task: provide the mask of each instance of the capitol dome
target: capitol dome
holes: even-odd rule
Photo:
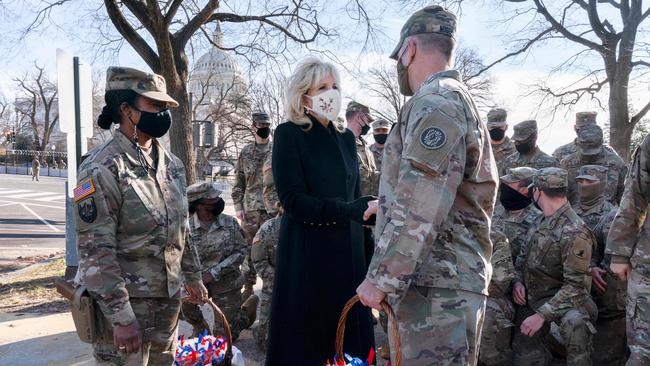
[[[207,53],[198,58],[193,67],[189,80],[189,91],[193,96],[193,103],[198,103],[207,107],[211,101],[217,103],[226,96],[233,93],[243,93],[246,89],[246,81],[236,61],[228,52],[218,48],[223,46],[223,34],[218,23],[213,36],[213,46]],[[200,115],[195,117],[200,119]]]

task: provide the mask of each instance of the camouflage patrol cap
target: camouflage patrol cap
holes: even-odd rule
[[[371,122],[375,119],[370,115],[370,111],[368,107],[358,102],[354,101],[350,101],[347,106],[346,109],[346,115],[347,113],[356,112],[360,112],[364,113],[368,117]]]
[[[592,124],[596,124],[596,117],[598,113],[593,111],[586,111],[584,112],[580,112],[576,113],[576,120],[575,124],[577,129],[579,129],[587,125]]]
[[[533,186],[543,189],[548,188],[565,188],[568,186],[567,177],[567,171],[563,169],[555,167],[546,167],[538,170],[533,179]]]
[[[211,199],[220,197],[222,191],[216,188],[214,184],[210,182],[201,182],[190,185],[187,189],[188,202],[191,203],[201,199]]]
[[[537,126],[537,122],[534,120],[526,120],[515,125],[514,128],[513,140],[518,141],[524,141],[526,140],[538,132]]]
[[[509,183],[516,183],[534,177],[538,170],[534,168],[530,167],[517,167],[508,169],[508,172],[509,173],[499,178],[504,182]]]
[[[396,60],[399,52],[403,46],[405,39],[413,35],[428,33],[432,33],[444,35],[451,38],[455,38],[457,23],[457,18],[453,13],[441,6],[433,5],[424,8],[413,13],[401,30],[399,41],[395,49],[391,52],[390,58]]]
[[[166,102],[169,107],[178,107],[178,102],[168,95],[165,80],[161,75],[151,73],[147,73],[136,69],[125,67],[118,67],[112,66],[107,69],[106,91],[117,90],[131,90],[142,96],[158,101]]]
[[[269,117],[269,115],[265,112],[259,111],[257,112],[253,112],[252,114],[252,118],[253,122],[260,123],[266,123],[270,124]]]
[[[371,127],[374,131],[374,129],[385,128],[390,129],[391,125],[392,127],[392,122],[382,118],[380,118],[371,124]]]
[[[489,111],[487,115],[487,128],[496,127],[502,127],[507,125],[506,118],[507,120],[507,113],[505,109],[499,108],[494,108]]]
[[[608,169],[606,167],[599,165],[584,165],[580,167],[576,180],[581,179],[585,179],[595,181],[605,181],[607,178],[607,173]]]
[[[578,135],[578,139],[577,143],[578,151],[583,155],[597,155],[603,151],[603,133],[602,129],[598,126],[594,124],[589,124],[579,129],[577,133]]]

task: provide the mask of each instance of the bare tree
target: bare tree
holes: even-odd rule
[[[253,111],[263,111],[268,114],[271,122],[271,128],[275,127],[284,121],[285,101],[285,87],[287,84],[285,76],[277,72],[270,72],[263,76],[262,80],[252,83],[249,89],[249,94],[252,104]]]
[[[572,56],[559,60],[550,73],[555,74],[569,70],[582,74],[579,78],[568,85],[558,88],[543,82],[535,84],[536,92],[554,101],[555,108],[572,107],[585,98],[592,98],[609,111],[610,139],[613,148],[623,157],[629,159],[631,138],[636,125],[650,110],[650,101],[645,102],[635,114],[630,114],[629,92],[635,79],[640,79],[650,71],[650,44],[640,41],[642,26],[650,16],[650,7],[643,8],[643,0],[575,0],[560,2],[553,2],[541,0],[507,0],[513,2],[521,3],[505,21],[509,25],[524,24],[520,30],[509,29],[509,33],[518,35],[512,40],[513,50],[484,68],[486,70],[507,59],[531,52],[537,45],[562,42],[572,45],[576,51]],[[590,58],[595,56],[601,60],[598,66],[590,66]],[[601,100],[602,94],[607,96],[606,102]]]
[[[456,50],[454,57],[454,67],[461,75],[461,77],[473,98],[479,108],[483,107],[485,108],[493,105],[492,80],[491,76],[487,73],[482,71],[485,67],[484,62],[476,50],[472,48],[460,47]]]
[[[49,80],[44,68],[35,64],[36,71],[34,74],[14,79],[19,89],[19,96],[15,103],[16,110],[20,119],[28,121],[32,132],[34,149],[44,151],[49,143],[50,138],[59,118],[57,107],[57,99],[58,91],[55,84]]]

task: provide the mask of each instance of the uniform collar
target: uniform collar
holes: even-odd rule
[[[425,80],[420,88],[421,89],[426,85],[430,84],[431,83],[437,79],[448,78],[452,78],[458,81],[462,81],[460,73],[456,70],[450,69],[452,70],[447,70],[432,74],[427,78]]]
[[[140,166],[136,149],[136,144],[127,137],[124,132],[118,129],[116,134],[114,134],[114,138],[132,165],[136,166]],[[165,156],[165,152],[159,143],[156,139],[152,139],[153,149],[156,149],[157,157],[157,164],[156,171],[163,171],[166,165]]]
[[[191,228],[193,232],[197,232],[199,230],[203,231],[204,229],[202,228],[201,223],[198,217],[197,213],[194,213],[191,218],[190,220]],[[209,227],[207,231],[207,232],[211,232],[223,226],[223,224],[222,220],[223,214],[220,214],[212,223]]]
[[[547,227],[551,227],[555,225],[558,221],[560,217],[564,215],[566,211],[568,211],[571,207],[569,202],[567,202],[556,211],[552,216],[548,217],[544,217],[542,224],[542,226]]]

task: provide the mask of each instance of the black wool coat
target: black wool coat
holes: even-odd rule
[[[323,366],[327,359],[332,359],[335,352],[335,336],[338,319],[344,305],[356,292],[366,273],[362,225],[344,218],[340,203],[352,201],[360,196],[360,183],[354,136],[350,131],[338,132],[331,122],[327,128],[313,119],[313,127],[307,131],[290,121],[279,125],[275,131],[272,163],[273,175],[280,201],[285,211],[282,219],[277,252],[277,262],[271,308],[269,338],[266,366]],[[345,353],[365,359],[375,343],[370,309],[357,304],[348,315],[345,336]]]

